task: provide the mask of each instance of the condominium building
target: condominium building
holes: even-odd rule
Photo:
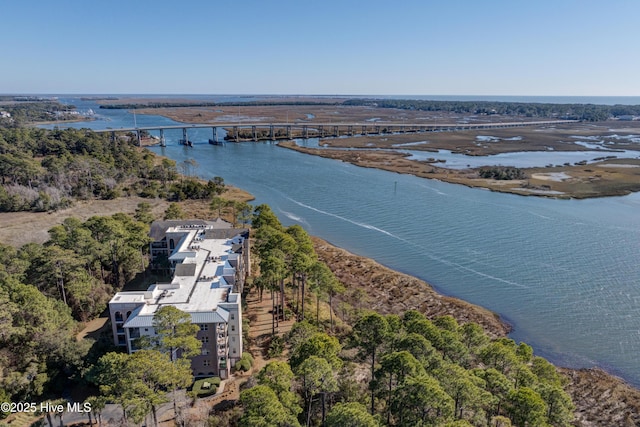
[[[231,366],[242,357],[242,324],[241,295],[250,260],[249,255],[249,233],[247,229],[233,229],[227,222],[193,221],[169,221],[157,222],[152,225],[151,262],[164,265],[171,271],[172,282],[152,284],[146,291],[129,291],[117,293],[108,304],[115,345],[126,347],[130,353],[137,350],[137,339],[143,336],[154,337],[153,316],[160,307],[171,305],[191,315],[191,322],[201,327],[196,336],[202,343],[201,353],[191,359],[193,373],[195,377],[218,376],[223,379],[229,377]]]

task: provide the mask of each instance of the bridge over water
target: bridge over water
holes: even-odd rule
[[[215,144],[220,143],[218,136],[218,128],[228,129],[227,139],[237,142],[244,140],[251,141],[289,139],[296,138],[316,138],[364,135],[376,135],[396,133],[408,133],[473,130],[548,125],[553,125],[578,122],[575,120],[552,120],[548,121],[530,121],[508,122],[432,124],[418,123],[379,122],[323,123],[310,122],[276,123],[246,122],[189,124],[94,130],[99,133],[109,132],[115,140],[117,133],[135,133],[140,145],[143,132],[160,131],[160,145],[165,146],[164,130],[182,129],[182,137],[180,144],[191,145],[188,135],[188,129],[211,128],[213,133],[208,143]]]

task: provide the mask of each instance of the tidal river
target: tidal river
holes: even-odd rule
[[[309,232],[357,254],[372,258],[391,268],[424,279],[441,292],[485,307],[498,313],[514,327],[511,338],[531,344],[536,352],[558,364],[573,367],[600,366],[640,387],[640,195],[584,200],[558,200],[502,194],[377,170],[362,168],[332,160],[315,157],[280,148],[271,143],[229,143],[223,146],[212,146],[204,142],[211,136],[208,130],[190,130],[189,138],[195,142],[193,149],[176,144],[181,135],[167,132],[168,147],[151,149],[181,163],[189,158],[197,160],[197,174],[205,179],[221,175],[226,182],[247,190],[256,196],[255,204],[269,203],[284,224],[301,224]],[[153,116],[138,116],[138,126],[173,123],[169,119]],[[129,126],[133,123],[93,123],[89,127],[99,128]]]

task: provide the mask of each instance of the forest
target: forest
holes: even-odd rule
[[[21,127],[0,127],[0,212],[33,211],[46,211],[66,208],[72,205],[75,200],[108,199],[132,195],[151,198],[159,197],[172,201],[191,199],[206,199],[220,194],[224,189],[224,179],[216,177],[205,184],[194,177],[197,161],[190,159],[177,166],[175,161],[158,157],[148,150],[142,150],[135,145],[135,137],[126,137],[111,141],[107,135],[95,133],[87,129],[58,129],[50,130]]]

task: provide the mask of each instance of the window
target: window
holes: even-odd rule
[[[208,344],[209,342],[209,337],[207,336],[205,336],[201,338],[201,342],[204,344]]]
[[[232,312],[230,315],[230,319],[233,320],[234,320],[234,315]]]
[[[210,349],[206,348],[203,348],[201,352],[201,354],[205,356],[210,354]]]
[[[200,327],[200,331],[206,331],[208,330],[208,326],[210,325],[207,324],[200,324],[199,327]]]
[[[203,362],[203,366],[210,366],[210,360],[206,359]]]
[[[231,331],[235,331],[235,325],[231,325]]]
[[[235,342],[235,337],[232,337],[232,342]]]
[[[115,316],[114,314],[115,320],[117,322],[121,322],[123,321],[123,317],[121,312],[117,311],[119,312],[115,312]]]

